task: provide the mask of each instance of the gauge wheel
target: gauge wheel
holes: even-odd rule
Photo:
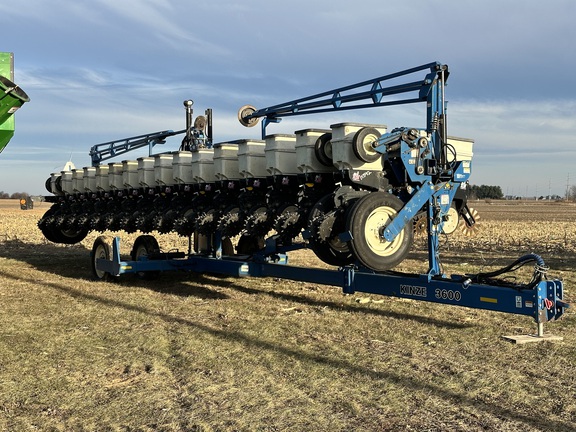
[[[446,218],[442,226],[442,231],[448,235],[453,233],[458,228],[459,222],[459,215],[456,208],[453,204],[446,214]]]
[[[353,139],[352,146],[353,151],[357,158],[364,162],[369,163],[374,162],[380,159],[382,155],[374,149],[373,144],[375,142],[381,137],[381,133],[377,129],[370,127],[365,127],[356,132]]]
[[[318,138],[315,143],[314,148],[315,155],[318,161],[323,165],[329,167],[333,167],[332,150],[332,142],[331,144],[332,134],[330,133],[325,133]]]
[[[260,250],[264,247],[264,238],[261,236],[250,235],[244,234],[239,238],[238,243],[236,247],[236,251],[238,255],[252,255]]]
[[[56,243],[69,244],[75,244],[81,242],[88,234],[89,230],[85,228],[71,228],[63,229],[65,228],[56,228],[52,229],[51,237],[55,239],[53,241],[47,236],[45,237]]]
[[[335,266],[344,266],[354,262],[354,257],[347,243],[340,240],[339,236],[335,233],[334,226],[337,222],[336,217],[327,222],[326,216],[330,213],[334,211],[334,194],[329,194],[320,199],[313,207],[309,213],[308,224],[308,229],[311,234],[309,241],[310,247],[318,258],[327,264]],[[325,239],[320,236],[321,224],[323,229],[330,229],[330,236]],[[324,226],[328,222],[330,226]]]
[[[404,204],[401,200],[390,194],[383,192],[372,192],[359,199],[349,210],[347,220],[347,230],[353,235],[348,244],[357,260],[366,267],[375,271],[388,271],[404,260],[410,251],[413,240],[413,229],[412,224],[406,224],[400,233],[391,241],[387,241],[383,236],[383,231],[400,211]]]
[[[131,259],[134,261],[139,261],[140,257],[147,256],[156,253],[160,251],[159,245],[157,241],[154,236],[148,235],[140,235],[135,241],[131,253]],[[141,279],[147,280],[151,280],[156,279],[159,275],[161,271],[141,271],[135,273]]]
[[[88,234],[90,230],[86,228],[71,227],[67,228],[60,227],[55,223],[45,223],[49,218],[63,217],[58,209],[51,207],[43,216],[43,217],[39,223],[39,227],[46,239],[54,243],[71,244],[75,244],[81,242]]]
[[[112,255],[111,249],[108,237],[104,236],[100,236],[94,241],[93,245],[90,257],[91,257],[91,270],[93,279],[101,281],[109,281],[115,278],[109,273],[96,268],[97,260],[100,259],[110,260]]]

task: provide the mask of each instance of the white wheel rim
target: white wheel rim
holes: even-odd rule
[[[333,159],[333,153],[331,141],[329,142],[327,142],[324,147],[324,152],[326,156],[330,159]]]
[[[96,249],[95,254],[94,266],[96,274],[99,279],[103,279],[106,273],[107,272],[98,269],[97,266],[97,260],[100,259],[107,259],[106,253],[106,249],[104,245],[98,245]]]
[[[138,261],[141,256],[147,256],[148,254],[148,253],[145,246],[144,245],[140,245],[137,249],[135,255],[135,260]]]
[[[458,226],[459,222],[459,216],[456,209],[454,207],[450,207],[450,208],[447,213],[447,219],[444,223],[442,229],[445,234],[450,234],[454,232]]]
[[[380,235],[384,226],[388,225],[393,216],[394,216],[398,213],[390,207],[378,207],[370,213],[366,221],[364,229],[364,234],[366,242],[371,251],[377,255],[382,256],[390,256],[396,253],[402,244],[404,237],[404,230],[401,231],[391,243]]]
[[[349,248],[346,242],[342,242],[339,238],[340,237],[335,237],[330,239],[328,243],[333,250],[339,252],[344,253],[349,252]]]
[[[362,146],[365,151],[367,155],[373,155],[378,154],[372,146],[372,142],[373,143],[378,140],[378,136],[374,134],[368,134],[364,139],[362,143]]]

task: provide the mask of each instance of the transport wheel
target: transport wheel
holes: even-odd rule
[[[442,229],[444,233],[448,235],[453,233],[457,228],[459,224],[459,215],[456,208],[453,204],[448,211],[446,217],[448,218],[444,221]]]
[[[322,198],[314,205],[309,214],[308,223],[308,229],[311,234],[309,241],[310,247],[318,258],[327,264],[337,266],[344,266],[354,262],[354,257],[346,242],[342,242],[338,237],[339,231],[336,227],[340,222],[343,230],[344,224],[339,219],[335,209],[334,194],[329,194]],[[344,216],[340,215],[340,219]]]
[[[154,253],[158,253],[160,250],[158,243],[154,236],[148,235],[140,235],[135,241],[131,253],[131,259],[134,261],[138,261],[140,257],[144,256],[148,256]],[[161,271],[142,271],[135,274],[142,279],[149,280],[156,279],[159,275]]]
[[[109,281],[115,279],[110,273],[100,270],[96,268],[96,261],[99,259],[103,259],[110,260],[112,255],[111,248],[108,237],[104,236],[99,236],[95,241],[93,245],[90,257],[91,257],[91,267],[92,275],[95,280],[105,281]]]
[[[330,133],[325,133],[318,138],[315,143],[314,148],[315,155],[318,161],[323,165],[329,167],[333,167],[332,150],[332,142],[331,144],[332,134]]]
[[[366,163],[374,162],[380,159],[382,155],[373,148],[372,144],[380,138],[381,134],[377,129],[369,127],[365,127],[356,132],[352,144],[353,151],[357,158]]]
[[[407,255],[411,248],[413,240],[413,229],[412,224],[407,224],[391,243],[381,236],[385,228],[397,214],[404,204],[401,200],[390,194],[383,192],[372,192],[358,200],[349,211],[347,221],[347,230],[351,232],[353,238],[349,242],[349,246],[355,256],[362,265],[375,271],[386,271],[398,265]]]

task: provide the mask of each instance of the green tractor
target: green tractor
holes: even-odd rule
[[[14,76],[13,57],[13,53],[0,52],[0,154],[13,136],[15,124],[13,115],[24,103],[29,101],[28,95],[17,85],[13,82]]]

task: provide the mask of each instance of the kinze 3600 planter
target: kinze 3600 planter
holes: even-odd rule
[[[180,131],[164,131],[100,144],[91,148],[92,166],[52,174],[45,186],[53,195],[45,198],[54,203],[38,223],[46,238],[57,243],[78,243],[92,230],[142,232],[132,248],[132,262],[120,261],[118,237],[111,245],[100,238],[93,245],[92,264],[94,276],[102,279],[132,272],[145,276],[168,270],[207,271],[246,276],[273,276],[340,286],[347,292],[361,291],[533,316],[538,324],[538,335],[543,337],[543,322],[559,318],[565,309],[561,282],[545,280],[545,264],[538,255],[526,255],[504,269],[491,273],[448,277],[442,273],[439,258],[439,235],[452,233],[460,223],[467,230],[475,227],[476,213],[467,207],[466,190],[472,167],[472,140],[450,137],[447,132],[445,90],[449,67],[436,62],[262,109],[244,105],[237,116],[244,126],[253,127],[261,120],[262,138],[213,144],[211,109],[193,121],[192,101],[186,101],[186,128]],[[383,124],[337,123],[326,129],[304,129],[291,134],[267,134],[266,128],[284,117],[425,102],[426,120],[423,128],[400,127],[390,130]],[[412,246],[415,227],[427,233],[429,270],[426,274],[400,274],[391,270],[406,258]],[[323,261],[338,270],[287,267],[287,251],[308,247]],[[176,232],[190,239],[188,252],[163,253],[151,232]],[[528,263],[536,263],[533,279],[525,284],[512,284],[496,277]],[[179,151],[151,155],[153,147],[171,135],[184,134]],[[150,156],[101,165],[102,161],[147,145]]]

